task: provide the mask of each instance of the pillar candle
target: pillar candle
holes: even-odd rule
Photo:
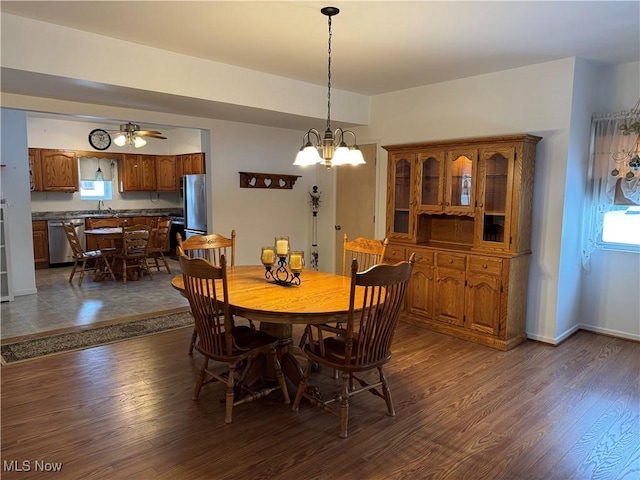
[[[262,253],[262,257],[261,259],[262,263],[266,265],[270,265],[274,263],[274,253],[272,249],[263,249]]]
[[[286,255],[288,252],[288,240],[284,239],[280,239],[282,240],[277,240],[276,245],[276,253],[279,255]]]
[[[302,268],[302,258],[300,254],[291,254],[290,257],[290,268],[293,270],[301,270]]]

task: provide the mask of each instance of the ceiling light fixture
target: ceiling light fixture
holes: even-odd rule
[[[328,67],[327,124],[323,138],[316,129],[310,129],[303,137],[303,142],[293,165],[304,166],[312,165],[324,162],[327,169],[337,165],[357,165],[366,163],[356,141],[356,135],[351,131],[338,128],[334,131],[331,130],[331,64],[332,16],[339,14],[339,9],[335,7],[325,7],[321,9],[321,13],[328,17]],[[353,136],[353,144],[347,145],[345,138],[346,133]]]
[[[140,148],[148,143],[143,138],[138,136],[132,132],[124,132],[126,133],[121,133],[116,136],[113,140],[114,144],[121,147],[127,144],[136,148]]]
[[[129,121],[128,123],[120,125],[119,130],[107,132],[107,133],[116,135],[113,141],[114,144],[121,147],[129,144],[130,149],[143,147],[148,142],[142,137],[146,137],[165,140],[167,137],[163,136],[161,132],[153,130],[141,130],[140,126]]]

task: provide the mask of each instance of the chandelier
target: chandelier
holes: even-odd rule
[[[630,123],[626,123],[620,126],[620,130],[623,135],[628,135],[637,134],[633,147],[628,151],[617,152],[612,155],[617,165],[611,173],[612,176],[616,177],[620,175],[620,169],[628,170],[625,176],[626,180],[630,181],[640,174],[640,97],[636,104],[628,113],[628,119]]]
[[[356,165],[366,163],[356,141],[356,135],[351,131],[338,128],[334,131],[331,130],[331,63],[332,17],[339,13],[339,9],[335,7],[325,7],[321,9],[321,13],[328,17],[328,72],[327,117],[326,129],[322,138],[318,130],[313,128],[307,131],[303,138],[302,146],[297,154],[294,165],[305,166],[324,163],[328,170],[333,166],[342,165]],[[348,145],[345,138],[348,134],[353,137],[353,143]]]

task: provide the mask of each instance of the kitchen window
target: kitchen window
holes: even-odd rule
[[[107,158],[85,157],[80,157],[80,166],[79,170],[80,178],[80,200],[113,200],[113,180],[115,172],[115,160],[111,160]]]
[[[80,180],[80,196],[81,200],[112,200],[113,196],[113,181],[84,180]]]

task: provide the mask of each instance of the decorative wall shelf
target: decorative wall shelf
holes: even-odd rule
[[[292,189],[299,175],[278,174],[247,172],[239,172],[240,178],[240,188],[259,188],[282,189]]]

